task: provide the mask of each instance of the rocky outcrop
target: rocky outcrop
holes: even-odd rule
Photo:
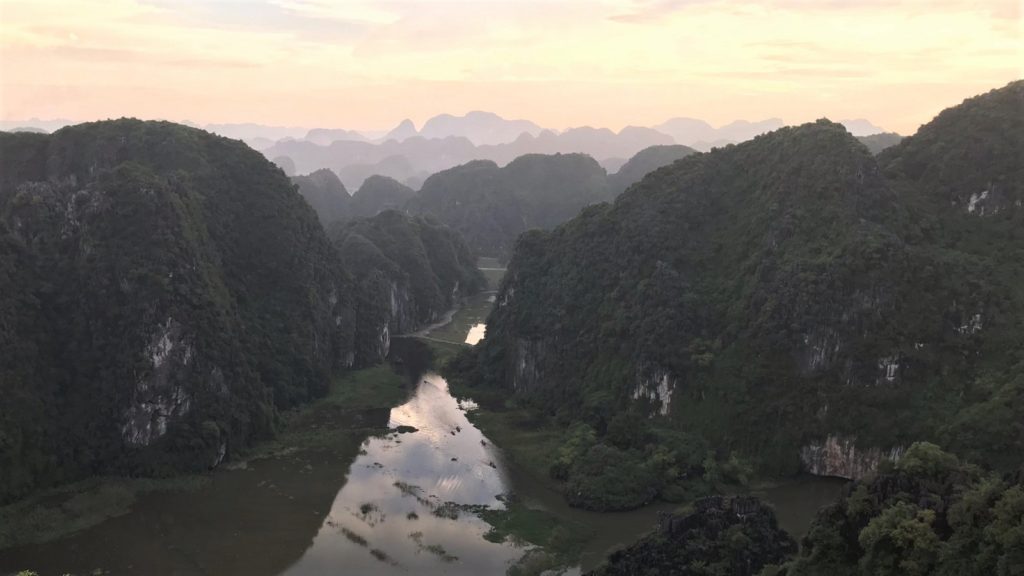
[[[692,512],[685,514],[662,514],[657,530],[629,546],[610,555],[606,564],[591,572],[588,576],[630,576],[642,574],[651,576],[689,574],[685,567],[714,565],[723,573],[735,576],[752,576],[759,573],[765,565],[780,564],[797,550],[796,543],[788,534],[779,528],[773,510],[756,498],[744,496],[729,497],[715,496],[695,500]],[[735,545],[742,537],[742,546]]]
[[[537,388],[542,382],[542,373],[541,366],[543,366],[546,347],[543,341],[530,339],[518,338],[515,341],[514,351],[512,385],[514,391],[523,392]]]
[[[646,400],[654,409],[654,413],[666,417],[670,412],[672,397],[679,380],[667,370],[657,365],[641,364],[637,370],[637,383],[631,396],[633,400]]]
[[[906,449],[902,446],[895,446],[886,450],[875,447],[865,448],[857,446],[854,438],[830,435],[824,441],[812,443],[803,447],[800,452],[800,459],[805,471],[815,475],[838,477],[857,480],[877,471],[879,465],[883,460],[898,461]]]
[[[124,439],[130,445],[138,447],[148,446],[166,434],[169,425],[187,414],[191,406],[191,397],[183,384],[179,380],[178,371],[188,370],[193,357],[193,346],[183,337],[181,324],[169,317],[158,329],[147,349],[152,367],[136,382],[130,403],[124,414],[125,423],[122,428]]]

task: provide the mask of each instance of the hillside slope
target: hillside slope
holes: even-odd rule
[[[330,234],[345,266],[356,279],[358,318],[356,330],[356,357],[359,364],[371,364],[382,360],[387,356],[391,335],[411,332],[427,324],[437,321],[463,297],[474,294],[484,287],[485,281],[463,239],[448,227],[420,217],[411,217],[393,210],[386,210],[371,218],[360,219],[332,228]]]
[[[0,134],[0,339],[4,349],[0,372],[0,500],[7,500],[36,486],[101,472],[157,474],[174,469],[211,467],[252,439],[273,433],[277,410],[322,394],[331,371],[352,362],[354,315],[349,281],[315,217],[278,168],[241,143],[171,123],[118,120],[67,127],[51,135]]]
[[[650,417],[649,425],[686,431],[771,473],[794,472],[800,468],[822,474],[860,478],[916,440],[931,439],[956,447],[981,463],[1002,468],[1019,466],[1024,406],[1020,400],[1021,320],[1019,230],[1016,200],[1019,164],[1012,161],[1024,132],[1001,120],[972,125],[993,133],[976,138],[990,143],[970,170],[947,170],[949,181],[907,159],[931,137],[941,147],[971,146],[952,120],[978,106],[988,118],[1003,118],[1016,110],[1019,82],[946,112],[915,136],[881,155],[879,162],[841,126],[827,121],[778,130],[742,144],[686,158],[651,174],[608,206],[595,206],[551,232],[529,232],[520,239],[488,325],[488,335],[477,353],[478,373],[489,385],[502,387],[560,417],[585,423],[599,435],[606,434],[623,405]],[[988,198],[1000,198],[998,214],[975,235],[948,234],[946,190],[981,190],[992,181]],[[1001,424],[986,428],[979,411],[984,406]],[[958,216],[973,215],[969,195]],[[929,159],[938,170],[949,158]]]

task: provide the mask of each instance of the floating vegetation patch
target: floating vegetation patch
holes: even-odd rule
[[[370,550],[370,554],[380,561],[394,566],[398,566],[398,563],[390,558],[386,553],[380,550],[375,548]]]
[[[364,547],[368,546],[368,542],[365,538],[349,529],[345,527],[341,527],[341,532],[347,539],[356,544]]]
[[[380,523],[384,522],[386,518],[386,514],[375,504],[367,502],[360,505],[358,512],[354,514],[356,517],[365,522],[372,527]]]
[[[423,491],[420,487],[400,481],[396,481],[392,484],[401,491],[403,495],[413,497],[422,505],[433,510],[436,506],[436,504],[428,498],[422,496]]]
[[[458,557],[450,554],[447,551],[441,544],[432,544],[423,547],[422,549],[436,556],[444,562],[454,562],[458,560]]]
[[[442,518],[446,518],[452,520],[456,520],[459,518],[460,506],[453,502],[446,502],[433,508],[433,515]]]
[[[449,563],[458,561],[458,557],[447,552],[447,551],[441,544],[433,544],[425,545],[423,542],[423,532],[417,531],[409,534],[409,538],[413,540],[417,546],[417,553],[424,551],[436,556],[441,560]]]

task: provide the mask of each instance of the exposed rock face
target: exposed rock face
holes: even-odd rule
[[[512,382],[512,388],[517,392],[524,392],[542,385],[540,368],[546,349],[544,342],[539,340],[517,339],[515,349],[515,358],[514,362],[515,370]]]
[[[677,379],[667,370],[657,366],[641,364],[637,372],[637,385],[632,394],[632,400],[645,399],[653,405],[657,414],[664,416],[669,414],[671,406],[672,396],[677,384]]]
[[[191,400],[179,372],[188,372],[193,356],[193,348],[182,335],[183,326],[172,318],[168,318],[158,329],[148,349],[152,365],[151,369],[138,380],[125,416],[123,431],[125,441],[132,446],[148,446],[167,433],[168,424],[185,416],[191,407]]]
[[[883,460],[898,461],[906,449],[902,446],[896,446],[886,450],[874,447],[870,448],[857,448],[855,439],[830,435],[822,442],[809,444],[801,449],[800,454],[801,463],[807,472],[821,476],[831,476],[857,480],[875,472]]]

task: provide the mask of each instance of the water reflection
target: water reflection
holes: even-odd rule
[[[485,337],[486,329],[486,324],[482,323],[477,323],[471,327],[465,339],[465,344],[475,345]]]
[[[488,542],[482,538],[490,527],[476,517],[449,504],[503,506],[497,497],[509,489],[498,455],[481,433],[468,422],[464,412],[447,390],[447,382],[434,372],[423,375],[411,400],[391,411],[390,427],[411,426],[417,431],[409,433],[394,433],[365,441],[362,453],[352,465],[346,485],[340,490],[309,551],[283,574],[290,576],[318,575],[342,570],[355,574],[502,574],[523,552],[522,548]]]
[[[274,576],[295,562],[312,544],[345,477],[359,443],[355,443],[349,449],[310,452],[254,461],[239,470],[223,470],[212,476],[210,483],[194,492],[169,492],[149,494],[136,503],[131,512],[55,542],[0,551],[0,575],[31,568],[44,576],[64,574],[90,574],[99,569],[101,574],[161,576],[223,575]]]

